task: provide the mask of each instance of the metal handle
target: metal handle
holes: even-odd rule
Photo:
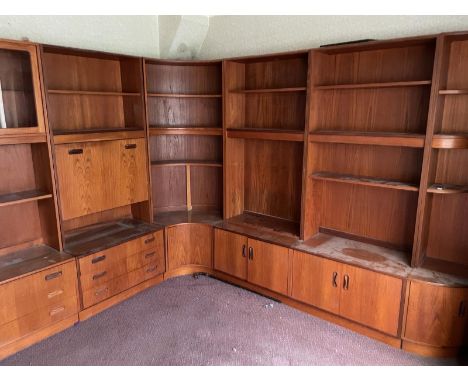
[[[244,259],[247,255],[246,246],[245,243],[242,247],[242,257],[244,257]]]
[[[68,149],[68,154],[71,155],[76,155],[81,154],[83,153],[83,149],[70,149],[69,151]]]
[[[93,275],[92,279],[95,280],[100,278],[106,275],[107,273],[107,271],[103,271],[103,272]]]
[[[56,278],[60,277],[62,275],[62,271],[58,271],[58,272],[53,273],[45,276],[45,280],[48,281],[49,281]]]
[[[149,273],[150,273],[156,270],[157,268],[156,264],[155,266],[154,266],[150,268],[148,268],[146,272]]]
[[[459,307],[459,311],[458,313],[459,317],[464,317],[466,312],[466,301],[461,301]]]
[[[333,288],[334,286],[336,289],[337,285],[337,278],[338,274],[337,272],[333,272],[332,281]]]
[[[92,260],[92,264],[95,264],[105,260],[106,259],[106,255],[102,255],[102,256],[97,257],[93,259]]]
[[[145,240],[144,243],[147,244],[153,242],[155,239],[155,237],[151,237],[151,238]]]
[[[125,149],[134,149],[138,146],[136,144],[125,144]]]
[[[147,258],[155,256],[156,252],[154,250],[153,252],[147,253],[145,256],[145,258]]]
[[[343,288],[343,289],[348,290],[349,288],[349,283],[350,279],[348,274],[344,275]]]
[[[254,251],[252,247],[249,247],[249,259],[252,260],[253,260],[254,255]]]
[[[64,306],[60,306],[60,307],[55,308],[50,311],[49,314],[51,316],[53,316],[60,313],[61,312],[65,310],[65,307]]]

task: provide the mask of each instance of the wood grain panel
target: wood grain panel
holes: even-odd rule
[[[215,229],[214,244],[214,268],[222,272],[227,273],[243,280],[247,280],[247,254],[248,250],[247,245],[247,238],[244,236],[217,229]]]
[[[220,211],[222,210],[222,201],[223,193],[222,180],[223,175],[222,168],[191,165],[190,167],[191,177],[191,183],[190,187],[191,191],[191,201],[194,208],[200,207],[204,208],[208,208]]]
[[[182,160],[201,160],[222,162],[222,138],[215,136],[195,136],[173,135],[164,135],[160,136],[152,136],[150,139],[150,153],[151,161]]]
[[[185,166],[172,166],[162,167],[152,166],[152,193],[153,207],[156,212],[162,211],[186,209],[187,203],[187,195],[186,190],[187,186],[186,181],[186,170]]]

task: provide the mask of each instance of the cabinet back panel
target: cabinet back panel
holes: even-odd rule
[[[127,218],[132,218],[131,206],[128,205],[91,214],[68,220],[62,221],[63,231],[66,232],[91,225],[99,223],[103,223],[117,220]]]
[[[468,73],[466,69],[466,65],[468,61],[468,41],[466,40],[464,41],[454,41],[450,43],[450,49],[448,65],[447,72],[447,89],[468,89]]]
[[[435,183],[443,183],[459,185],[468,185],[468,150],[455,149],[443,150],[436,150],[434,157],[437,161],[435,173]]]
[[[262,128],[288,129],[295,130],[303,130],[305,126],[305,107],[306,97],[305,92],[300,92],[296,93],[291,93],[277,94],[273,93],[245,95],[245,127]]]
[[[432,76],[434,54],[435,52],[435,39],[434,42],[428,44],[394,48],[362,51],[328,55],[324,53],[318,55],[317,59],[314,61],[316,81],[316,85],[354,84],[365,83],[431,80]]]
[[[223,173],[222,168],[212,167],[190,166],[191,176],[191,196],[194,209],[198,207],[217,210],[218,211],[222,211],[223,193]]]
[[[30,203],[27,203],[2,207],[0,211],[0,249],[31,241],[39,240],[42,238],[41,225],[39,217],[38,205],[35,201]]]
[[[315,99],[316,104],[315,111],[311,116],[312,130],[338,130],[374,132],[425,133],[429,103],[430,87],[409,87],[407,88],[392,88],[322,91]]]
[[[152,136],[150,139],[150,156],[152,161],[179,160],[197,160],[222,161],[222,138],[214,136],[195,136],[173,135],[162,135],[158,136]]]
[[[319,211],[321,219],[319,223],[321,227],[387,243],[393,246],[403,249],[410,249],[412,245],[418,197],[418,193],[386,189],[378,189],[364,186],[345,184],[323,182],[322,198]]]
[[[187,208],[186,177],[186,170],[185,166],[174,166],[162,167],[152,166],[152,189],[153,207],[156,212],[161,212],[175,210],[182,210]]]
[[[443,106],[442,119],[441,124],[436,126],[436,131],[438,132],[450,134],[451,133],[461,133],[468,134],[468,95],[458,95],[446,95],[442,102]]]
[[[197,127],[217,127],[222,126],[222,113],[221,100],[218,98],[176,98],[154,97],[148,97],[148,116],[149,126],[167,126],[182,127],[186,126]]]
[[[300,217],[302,173],[303,150],[302,143],[275,141],[245,140],[245,170],[244,181],[245,193],[244,210],[282,218],[294,221],[299,221]]]
[[[407,148],[361,145],[319,143],[321,144],[311,144],[309,150],[309,167],[311,173],[318,172],[328,172],[359,176],[364,176],[380,178],[410,183],[419,184],[419,181],[423,155],[422,150]]]
[[[429,231],[426,255],[429,257],[456,263],[461,264],[468,265],[468,194],[441,195],[432,195],[431,212],[429,226]]]
[[[304,87],[307,83],[307,74],[308,66],[307,53],[303,57],[280,59],[269,61],[254,62],[245,64],[245,89],[296,87]]]
[[[221,94],[222,89],[221,78],[221,64],[188,66],[189,65],[170,65],[147,63],[146,65],[147,93],[171,93],[194,94]]]
[[[17,145],[0,145],[0,180],[0,194],[10,193],[31,190],[36,188],[34,169],[32,158],[31,145],[27,144],[19,144]]]

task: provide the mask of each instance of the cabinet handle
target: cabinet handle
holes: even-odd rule
[[[107,271],[103,271],[103,272],[93,275],[92,279],[95,280],[100,278],[106,275],[107,273]]]
[[[333,272],[332,281],[333,288],[334,286],[336,289],[337,285],[337,278],[338,274],[337,272]]]
[[[147,253],[145,256],[145,258],[149,258],[155,256],[156,252],[154,250],[153,252]]]
[[[349,282],[350,280],[349,275],[346,274],[344,277],[343,288],[344,290],[348,290],[349,288]]]
[[[95,264],[105,260],[106,259],[106,255],[102,255],[102,256],[97,257],[93,259],[92,260],[92,264]]]
[[[60,306],[60,307],[55,308],[50,311],[49,313],[51,317],[58,314],[66,309],[65,308],[64,306]]]
[[[152,267],[147,269],[146,272],[149,273],[154,272],[157,268],[156,264],[155,266]]]
[[[144,243],[145,244],[147,244],[153,242],[155,239],[155,237],[151,237],[151,238],[145,240]]]
[[[253,260],[254,255],[254,251],[252,247],[249,247],[249,259],[252,260]]]
[[[466,301],[461,301],[459,307],[459,311],[458,313],[459,317],[464,317],[466,312]]]
[[[45,276],[45,280],[48,281],[49,281],[56,278],[60,277],[62,275],[62,271],[58,271],[58,272],[53,273]]]
[[[125,144],[125,149],[134,149],[138,146],[136,144]]]
[[[108,287],[106,286],[104,287],[103,287],[95,291],[95,296],[97,296],[102,293],[105,292],[109,291],[108,290]]]
[[[246,247],[245,243],[242,247],[242,257],[246,258],[245,257],[247,256],[246,251]]]
[[[81,154],[83,153],[83,149],[70,149],[69,151],[68,149],[68,154],[71,155],[76,155]]]
[[[52,292],[49,292],[48,295],[48,299],[50,299],[56,296],[63,294],[64,292],[63,290],[59,289],[60,290],[56,290]]]

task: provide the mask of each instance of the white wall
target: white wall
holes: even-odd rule
[[[26,38],[31,41],[79,48],[150,57],[159,57],[158,16],[0,16],[0,38],[20,40]]]
[[[468,16],[212,16],[207,36],[198,57],[203,59],[220,58],[313,48],[324,44],[369,38],[378,39],[420,35],[451,31],[459,31],[468,30]]]

